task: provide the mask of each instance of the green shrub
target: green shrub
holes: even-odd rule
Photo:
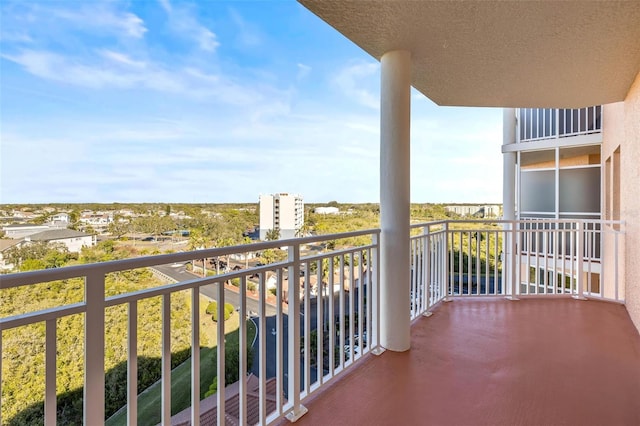
[[[231,281],[231,285],[236,286],[234,287],[239,287],[240,283],[240,278],[233,278]]]
[[[225,312],[225,320],[229,318],[226,317],[227,312],[229,315],[229,316],[233,313],[235,309],[233,305],[229,303],[225,303],[224,308]]]
[[[206,312],[208,315],[212,315],[212,319],[215,323],[218,320],[217,301],[212,301],[207,305]],[[224,320],[227,321],[235,309],[230,303],[225,303],[224,308]]]
[[[217,301],[214,300],[209,303],[206,308],[206,314],[212,315],[213,313],[217,311]]]

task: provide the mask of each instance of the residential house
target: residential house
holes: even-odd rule
[[[51,228],[51,227],[47,225],[25,224],[14,224],[10,225],[2,226],[2,230],[7,238],[16,239],[21,239],[33,234],[47,230]]]
[[[14,266],[13,264],[8,262],[6,258],[5,253],[12,248],[17,246],[23,241],[14,239],[0,239],[0,270],[12,270]]]
[[[69,229],[53,229],[40,232],[26,236],[24,240],[25,243],[34,242],[61,243],[68,248],[69,252],[80,252],[83,247],[93,247],[96,243],[96,239],[95,235],[86,234],[86,233]]]

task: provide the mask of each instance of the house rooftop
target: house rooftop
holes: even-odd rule
[[[31,241],[49,241],[69,238],[82,237],[90,236],[90,234],[74,230],[68,229],[53,229],[44,231],[31,235],[25,238]]]

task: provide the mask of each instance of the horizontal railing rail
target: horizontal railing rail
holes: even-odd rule
[[[296,418],[305,412],[302,401],[379,346],[379,296],[378,277],[379,229],[351,232],[129,259],[0,276],[0,291],[16,291],[34,284],[77,279],[84,279],[84,297],[82,302],[13,314],[0,318],[0,350],[5,353],[9,340],[1,336],[34,325],[45,324],[43,409],[45,426],[57,424],[57,356],[68,348],[58,347],[58,323],[63,319],[75,315],[83,315],[84,337],[83,424],[100,424],[105,422],[105,334],[106,311],[122,307],[126,312],[126,355],[127,375],[126,419],[130,425],[138,422],[139,313],[145,300],[160,298],[161,357],[160,366],[161,423],[171,423],[172,371],[172,334],[176,326],[172,318],[172,300],[187,292],[192,309],[189,317],[191,362],[191,425],[200,423],[201,368],[214,368],[217,379],[217,422],[224,425],[227,384],[225,378],[229,365],[225,360],[229,350],[238,351],[237,373],[240,424],[248,424],[249,418],[265,425],[285,416]],[[217,301],[217,319],[225,318],[225,300],[235,294],[239,319],[238,348],[225,349],[225,336],[231,331],[224,320],[217,321],[216,366],[200,366],[200,356],[192,349],[201,347],[200,296],[206,290],[208,295]],[[118,294],[109,294],[106,277],[114,273],[188,262],[194,265],[200,262],[204,278],[192,275],[182,280],[171,279],[171,283]],[[207,259],[282,248],[286,260],[206,277]],[[249,389],[246,378],[249,370],[246,317],[257,325],[258,333],[255,339],[257,390]],[[367,242],[335,250],[326,250],[302,256],[302,247],[311,244],[332,246],[336,241],[364,237]],[[256,391],[258,395],[258,413],[252,413],[247,400]],[[11,409],[3,394],[0,416],[1,424],[12,420],[1,414]],[[0,370],[0,394],[4,383],[6,370]],[[237,289],[231,292],[228,283],[236,283]],[[275,386],[268,386],[269,377],[274,377]]]

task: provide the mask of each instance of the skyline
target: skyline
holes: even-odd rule
[[[379,202],[379,63],[296,2],[179,2],[164,0],[156,2],[45,2],[3,2],[1,9],[1,143],[0,203],[132,203],[141,202],[210,203],[256,202],[260,193],[300,193],[306,202]],[[411,201],[415,203],[502,202],[502,113],[500,109],[438,107],[420,93],[412,89]]]

